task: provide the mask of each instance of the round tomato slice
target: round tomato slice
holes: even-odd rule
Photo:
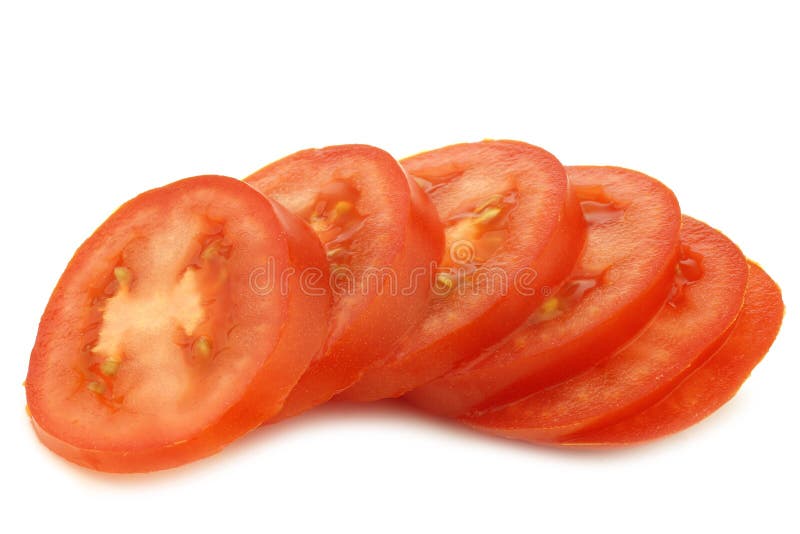
[[[779,331],[784,313],[784,308],[779,287],[758,265],[751,263],[743,307],[729,336],[719,350],[662,399],[637,414],[609,426],[575,435],[563,444],[600,447],[623,445],[652,440],[683,430],[709,416],[733,397],[770,348]]]
[[[662,397],[700,363],[719,347],[732,326],[741,307],[747,278],[747,264],[739,249],[719,232],[698,221],[683,216],[681,233],[682,251],[674,294],[637,338],[620,351],[587,371],[559,384],[532,394],[517,402],[481,413],[473,413],[459,420],[478,429],[504,436],[529,441],[560,442],[581,431],[608,425],[638,411]]]
[[[402,340],[389,359],[370,369],[354,387],[342,394],[342,398],[363,401],[399,396],[448,372],[461,362],[474,357],[486,346],[497,341],[522,321],[544,298],[541,289],[558,284],[570,271],[584,241],[585,229],[578,200],[571,192],[564,169],[555,157],[541,149],[521,142],[485,141],[477,143],[455,145],[414,156],[401,162],[412,177],[424,186],[445,225],[445,255],[440,263],[435,295],[423,322]]]
[[[443,251],[443,232],[435,208],[421,189],[389,154],[377,148],[364,145],[344,145],[298,152],[263,168],[246,179],[248,183],[267,196],[277,201],[308,222],[324,245],[331,268],[330,280],[335,298],[332,321],[325,351],[320,357],[315,359],[292,392],[279,418],[289,417],[326,401],[355,382],[367,367],[386,355],[395,340],[423,317],[431,291],[433,267]]]
[[[239,180],[214,175],[183,180],[142,194],[120,207],[77,251],[57,285],[42,318],[26,381],[28,407],[37,433],[44,444],[70,461],[102,471],[129,472],[169,468],[212,454],[279,411],[287,395],[324,342],[330,311],[330,293],[319,279],[327,273],[326,259],[316,237],[305,225]],[[317,270],[317,278],[288,277],[282,286],[267,279],[292,269],[299,271]]]
[[[410,393],[407,398],[420,407],[441,415],[454,416],[509,403],[544,387],[564,380],[586,369],[612,353],[639,331],[661,307],[672,286],[679,248],[680,210],[674,194],[658,181],[635,171],[611,167],[567,167],[567,175],[580,201],[587,227],[586,243],[569,278],[553,296],[549,298],[519,327],[500,342],[484,350],[480,356],[448,374]]]

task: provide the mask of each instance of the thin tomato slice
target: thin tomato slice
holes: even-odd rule
[[[335,300],[332,321],[325,351],[311,365],[291,394],[279,418],[289,417],[326,401],[355,382],[367,367],[385,355],[397,338],[419,321],[425,311],[431,290],[433,266],[442,253],[443,231],[435,209],[419,186],[408,178],[398,163],[382,149],[364,145],[344,145],[302,151],[267,166],[247,178],[246,182],[306,220],[315,231],[324,245],[331,268],[331,283]]]
[[[680,209],[673,193],[658,181],[635,171],[611,167],[567,167],[567,175],[580,201],[587,227],[586,243],[569,278],[553,296],[549,298],[519,327],[500,342],[484,350],[480,356],[448,374],[410,393],[407,398],[416,405],[440,415],[454,416],[509,403],[544,387],[564,380],[584,370],[611,354],[643,327],[660,308],[672,286],[679,249]]]
[[[609,426],[575,435],[563,444],[600,447],[623,445],[652,440],[686,429],[712,414],[734,396],[755,367],[768,351],[779,331],[784,312],[780,289],[770,277],[756,264],[751,263],[743,307],[729,336],[719,350],[662,399],[637,414]]]
[[[680,272],[676,276],[676,291],[641,334],[622,350],[585,372],[557,385],[537,392],[509,405],[459,418],[462,422],[482,430],[504,436],[529,441],[559,442],[579,432],[608,425],[639,411],[663,396],[721,345],[734,322],[741,307],[747,278],[747,263],[738,248],[720,233],[704,224],[688,217],[683,217],[681,239],[683,246]]]
[[[43,316],[31,358],[26,386],[29,410],[36,430],[44,444],[70,461],[99,470],[119,472],[148,471],[176,466],[212,454],[276,413],[312,358],[321,350],[330,313],[330,293],[318,279],[328,273],[324,254],[315,235],[302,223],[239,180],[217,176],[190,178],[143,194],[124,204],[79,248],[58,283]],[[267,284],[266,276],[289,271],[317,270],[318,278],[287,278],[282,286]]]
[[[474,357],[485,347],[495,342],[521,322],[544,299],[541,288],[558,284],[570,271],[584,240],[585,230],[577,198],[571,192],[564,169],[552,155],[541,149],[524,143],[507,141],[486,141],[478,143],[455,145],[414,156],[401,162],[410,174],[425,187],[445,225],[446,250],[437,277],[437,292],[422,323],[403,339],[390,358],[369,370],[356,385],[341,396],[346,399],[364,401],[399,396],[448,372],[461,362]]]

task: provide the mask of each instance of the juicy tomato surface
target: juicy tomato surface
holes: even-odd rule
[[[623,445],[652,440],[683,430],[709,416],[733,397],[770,348],[779,331],[784,313],[784,308],[779,287],[759,266],[751,263],[743,307],[730,334],[720,349],[661,400],[640,412],[615,424],[574,436],[564,444],[599,447]]]
[[[742,305],[748,270],[746,261],[738,248],[722,234],[700,222],[684,216],[681,231],[682,252],[673,295],[636,339],[615,354],[581,374],[510,404],[460,418],[462,422],[482,430],[507,437],[537,442],[557,442],[566,440],[577,432],[608,425],[637,412],[662,397],[708,357],[721,345],[734,322]]]
[[[118,208],[77,251],[59,281],[43,315],[31,357],[26,386],[29,412],[42,443],[72,462],[104,471],[129,472],[168,468],[212,454],[279,411],[285,399],[325,340],[331,305],[331,294],[319,280],[288,279],[285,288],[268,291],[257,280],[265,268],[327,271],[325,255],[315,235],[301,222],[240,181],[214,175],[186,179],[142,194]]]
[[[400,342],[388,359],[367,371],[356,385],[340,396],[344,399],[366,401],[399,396],[448,372],[456,365],[477,355],[482,348],[497,341],[522,321],[544,298],[541,288],[556,285],[569,273],[584,241],[585,228],[578,200],[570,190],[564,169],[555,157],[541,149],[525,143],[508,141],[486,141],[450,146],[408,158],[401,162],[409,174],[421,184],[432,200],[445,226],[445,253],[439,265],[434,295],[424,320]]]
[[[608,356],[635,335],[660,308],[672,287],[679,249],[680,209],[674,194],[658,181],[635,171],[611,167],[567,167],[567,175],[580,201],[587,227],[586,243],[567,281],[514,331],[498,343],[488,348],[477,358],[408,394],[407,398],[416,405],[439,415],[454,416],[509,403],[546,386],[565,380]]]
[[[326,401],[355,382],[369,365],[386,356],[395,341],[423,316],[430,297],[435,262],[441,257],[443,245],[443,230],[435,209],[422,190],[389,154],[377,148],[364,145],[343,145],[298,152],[263,168],[247,178],[246,182],[268,197],[274,199],[308,222],[323,243],[331,269],[330,280],[335,300],[329,336],[324,353],[313,361],[291,394],[277,420],[297,414]]]

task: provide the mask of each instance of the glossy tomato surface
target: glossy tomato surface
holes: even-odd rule
[[[682,256],[674,293],[639,336],[617,353],[581,374],[554,386],[534,393],[515,403],[460,418],[467,424],[486,431],[508,437],[530,441],[562,442],[576,433],[607,425],[633,414],[662,397],[719,347],[732,326],[742,305],[747,277],[747,264],[740,250],[722,234],[700,222],[684,216],[681,230]]]
[[[445,226],[445,253],[439,265],[435,295],[422,322],[403,339],[389,358],[368,371],[356,385],[341,396],[347,399],[365,401],[399,396],[446,373],[459,363],[474,357],[486,346],[497,341],[522,321],[546,297],[542,289],[557,285],[570,272],[584,241],[585,228],[577,197],[571,192],[564,169],[555,157],[540,148],[525,143],[508,141],[486,141],[449,146],[405,159],[401,162],[410,175],[422,185],[432,200]]]
[[[386,355],[397,339],[423,317],[431,293],[433,268],[442,253],[443,239],[442,227],[435,209],[426,195],[389,154],[377,148],[364,145],[343,145],[298,152],[263,168],[247,178],[246,182],[302,218],[314,229],[325,248],[331,269],[330,281],[335,299],[328,340],[323,354],[313,362],[289,397],[280,418],[289,417],[326,401],[355,382],[367,367]]]
[[[716,352],[662,399],[638,413],[609,426],[577,434],[564,444],[599,447],[624,445],[656,439],[685,429],[709,416],[732,398],[767,352],[778,334],[784,314],[784,307],[779,286],[757,265],[750,262],[748,280],[743,307],[729,336]]]
[[[307,227],[247,185],[230,177],[206,176],[183,180],[145,193],[124,204],[78,249],[57,285],[42,318],[26,381],[29,410],[38,434],[47,446],[71,461],[103,471],[147,471],[175,466],[213,453],[276,413],[308,364],[322,347],[330,314],[330,294],[319,282],[307,281],[303,292],[298,278],[288,280],[285,287],[270,287],[259,280],[270,270],[327,269],[322,248]]]
[[[511,402],[549,385],[573,376],[609,355],[636,334],[660,308],[672,287],[679,249],[680,211],[675,195],[660,182],[638,172],[614,167],[567,167],[567,175],[580,203],[587,226],[586,243],[568,279],[516,329],[501,341],[485,349],[479,357],[410,393],[407,398],[416,405],[437,414],[455,416]]]

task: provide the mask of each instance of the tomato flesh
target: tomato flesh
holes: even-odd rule
[[[307,221],[324,245],[331,268],[330,280],[335,298],[332,321],[325,351],[315,359],[292,392],[277,420],[297,414],[326,401],[355,382],[368,366],[386,356],[394,341],[422,317],[431,293],[433,264],[442,255],[443,231],[435,209],[426,195],[389,154],[377,148],[364,145],[343,145],[302,151],[271,164],[244,180],[267,196],[274,199]]]
[[[735,320],[741,307],[747,278],[747,263],[738,248],[720,233],[694,219],[683,217],[681,233],[683,269],[676,276],[677,290],[640,335],[622,350],[585,372],[554,386],[534,393],[517,402],[460,418],[464,423],[488,432],[522,440],[553,442],[562,441],[579,432],[608,425],[640,410],[662,396],[719,347]]]
[[[578,201],[571,193],[563,167],[553,156],[541,149],[524,143],[505,141],[486,141],[478,143],[456,145],[421,154],[401,161],[409,174],[425,187],[445,225],[446,247],[437,277],[437,290],[423,321],[400,341],[390,357],[365,373],[358,383],[340,396],[344,399],[366,401],[399,396],[446,373],[459,363],[475,357],[482,348],[496,341],[522,321],[544,299],[540,288],[555,285],[568,274],[583,243],[585,231]],[[526,286],[526,277],[535,278],[535,287]]]
[[[773,280],[756,264],[750,262],[748,281],[742,309],[730,334],[721,347],[704,363],[697,368],[672,391],[653,405],[634,415],[612,425],[572,436],[565,444],[597,447],[623,445],[652,440],[683,430],[709,416],[733,397],[770,348],[780,329],[784,311],[780,290]]]
[[[672,192],[654,179],[631,170],[609,167],[567,167],[567,175],[580,200],[587,227],[586,243],[567,281],[521,325],[500,342],[484,350],[479,357],[410,393],[407,398],[416,405],[439,415],[456,416],[508,403],[574,375],[606,357],[631,338],[658,311],[671,288],[679,249],[680,209]]]
[[[240,181],[215,175],[187,179],[143,194],[123,205],[79,248],[56,287],[41,322],[26,381],[29,410],[42,442],[71,461],[105,471],[146,471],[170,467],[211,454],[276,413],[308,364],[322,346],[330,311],[330,294],[318,283],[316,292],[302,292],[298,280],[290,281],[285,291],[259,291],[253,285],[253,273],[268,264],[277,271],[309,268],[326,269],[324,255],[314,235],[300,221],[291,221],[289,213],[275,214],[281,209]]]

